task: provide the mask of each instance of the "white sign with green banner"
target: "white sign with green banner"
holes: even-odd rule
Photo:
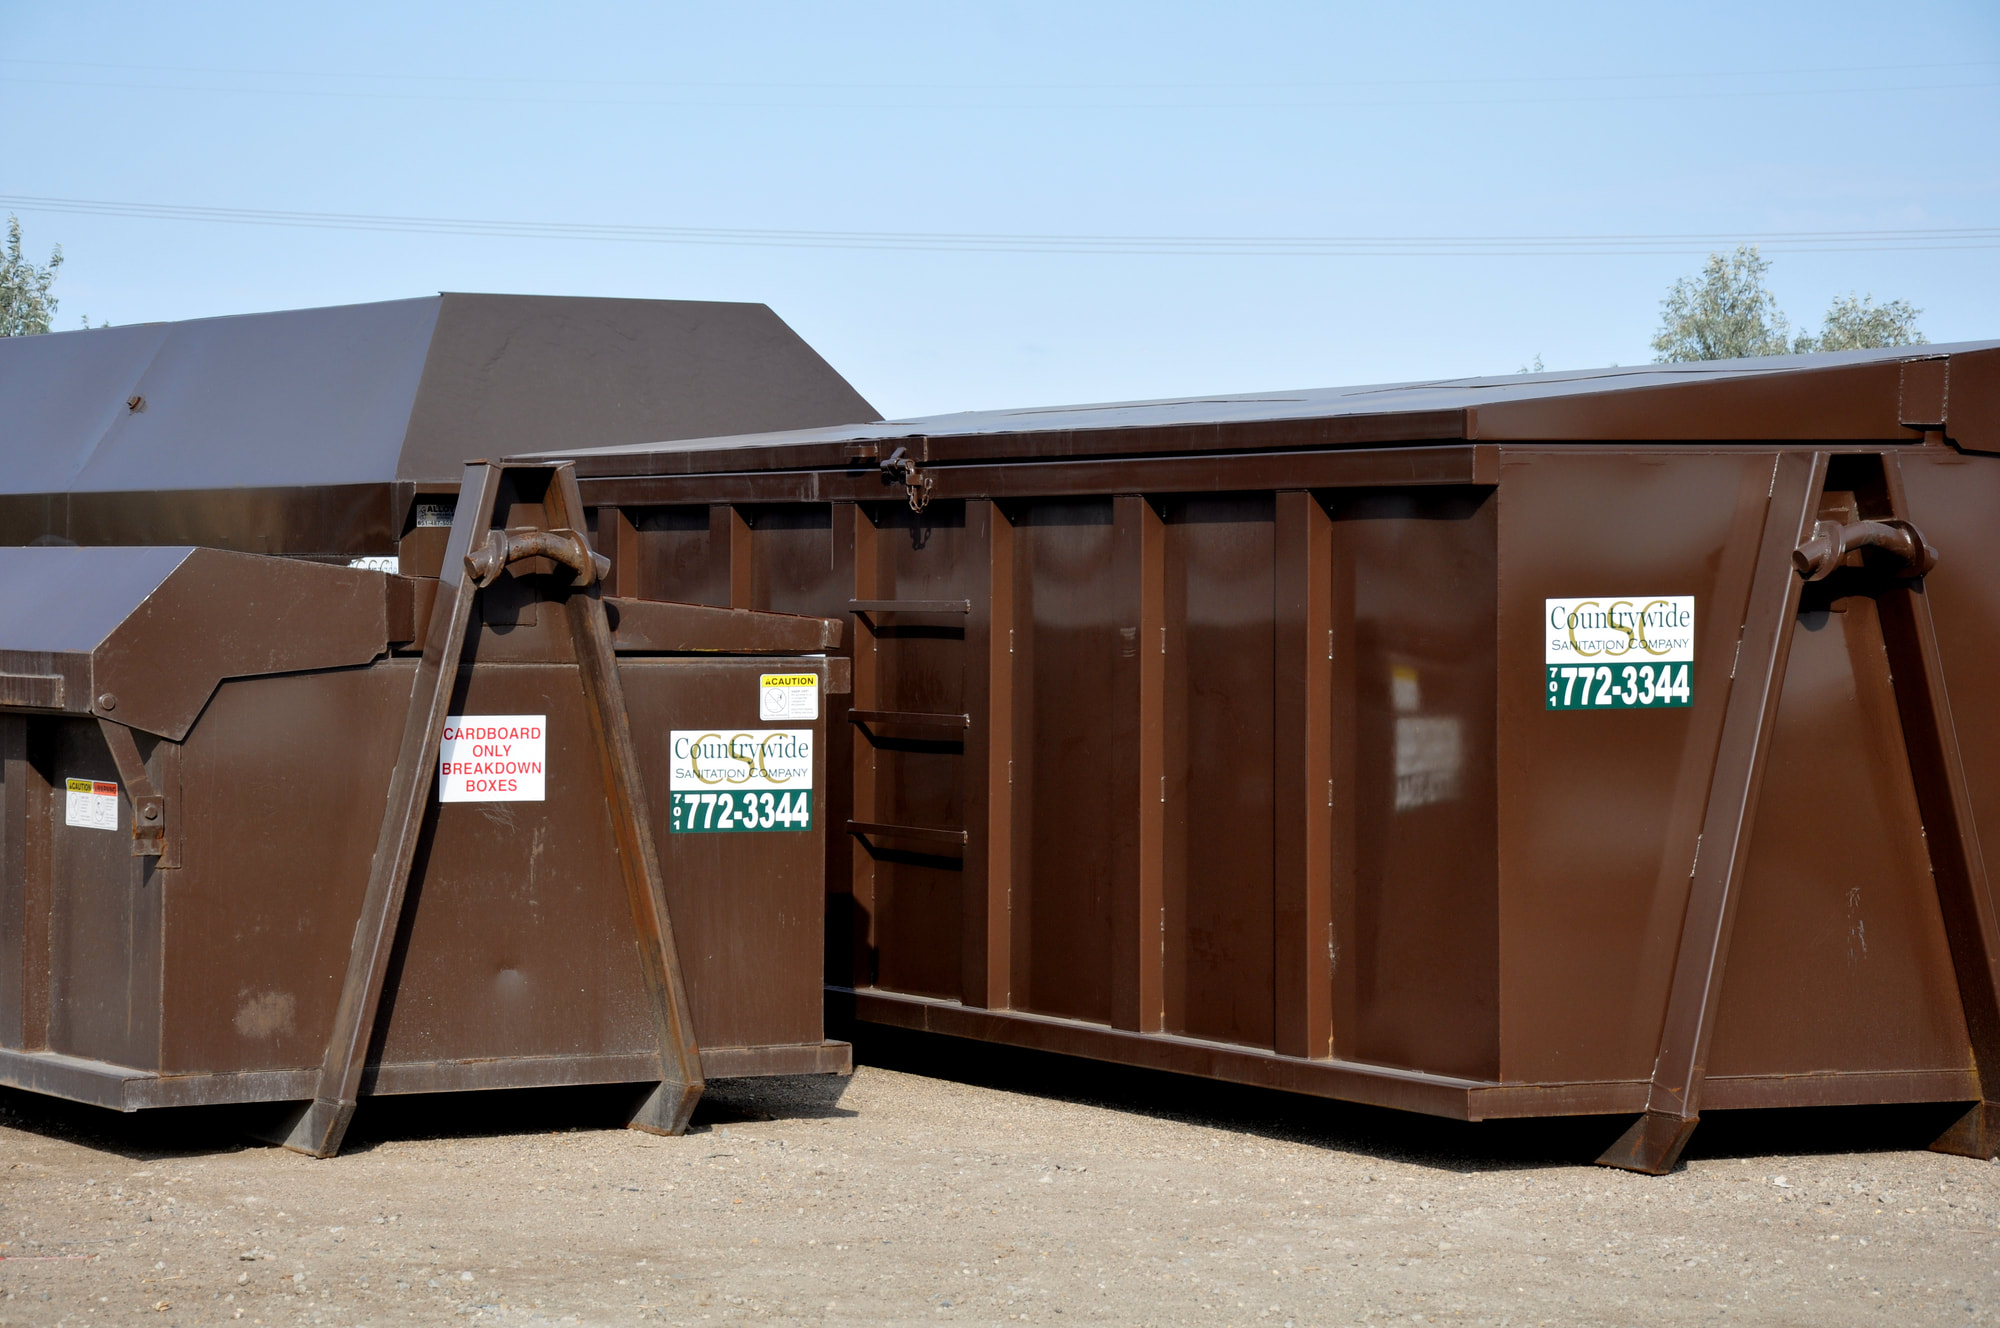
[[[671,730],[670,830],[677,833],[704,833],[808,830],[812,827],[813,737],[812,730],[770,729],[748,730]]]
[[[1695,604],[1693,596],[1605,596],[1545,600],[1544,621],[1546,681],[1545,704],[1549,710],[1674,708],[1691,705]]]

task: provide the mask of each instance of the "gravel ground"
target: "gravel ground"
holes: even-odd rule
[[[785,1318],[825,1323],[1494,1324],[1968,1324],[2000,1319],[2000,1166],[1919,1151],[1941,1122],[1935,1110],[1782,1113],[1710,1118],[1681,1171],[1655,1180],[1588,1166],[1620,1121],[1456,1125],[927,1039],[877,1035],[854,1078],[719,1083],[685,1138],[663,1139],[615,1128],[618,1094],[594,1090],[367,1103],[342,1158],[322,1163],[241,1140],[242,1117],[182,1112],[125,1117],[0,1092],[0,1324],[732,1323]]]

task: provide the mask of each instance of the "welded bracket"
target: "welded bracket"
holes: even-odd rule
[[[576,575],[575,586],[581,588],[600,583],[611,570],[611,559],[592,551],[586,538],[573,529],[542,530],[525,528],[489,531],[484,542],[465,557],[466,569],[476,585],[483,589],[493,584],[508,566],[532,558],[546,558],[570,568]]]
[[[1908,520],[1893,519],[1884,521],[1859,521],[1845,524],[1829,520],[1816,521],[1811,534],[1793,553],[1793,563],[1799,574],[1809,581],[1823,580],[1841,566],[1859,562],[1857,555],[1868,549],[1879,550],[1896,565],[1896,575],[1905,578],[1921,577],[1936,565],[1936,553]]]
[[[167,800],[155,785],[139,752],[131,728],[101,717],[98,722],[132,809],[132,856],[162,856],[168,853],[167,826]],[[177,862],[162,861],[161,866],[177,866]]]

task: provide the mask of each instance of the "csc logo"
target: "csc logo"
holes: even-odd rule
[[[1571,648],[1577,656],[1587,658],[1595,657],[1618,658],[1632,653],[1635,648],[1653,656],[1667,655],[1673,647],[1655,645],[1648,640],[1646,633],[1648,615],[1662,606],[1672,609],[1672,603],[1665,599],[1655,599],[1647,602],[1634,613],[1629,612],[1637,602],[1628,600],[1613,601],[1607,608],[1594,600],[1580,601],[1565,617],[1560,607],[1555,612],[1551,626],[1567,632]],[[1579,624],[1587,630],[1600,627],[1621,634],[1622,639],[1601,640],[1593,647],[1588,647],[1576,637]],[[1586,613],[1587,609],[1598,609],[1596,614]],[[1629,611],[1621,615],[1620,609]]]
[[[772,769],[769,760],[773,744],[781,744],[780,756],[792,754],[781,749],[788,734],[768,733],[759,743],[752,734],[740,733],[725,738],[721,733],[705,733],[692,741],[685,756],[694,777],[703,784],[742,784],[758,777],[782,786],[795,776]],[[702,768],[704,756],[710,763],[709,769]]]

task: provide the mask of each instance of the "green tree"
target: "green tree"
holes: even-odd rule
[[[1680,362],[1784,354],[1794,351],[1787,321],[1764,279],[1770,264],[1754,246],[1739,246],[1731,255],[1712,253],[1699,274],[1678,280],[1661,303],[1662,323],[1651,343],[1659,362]]]
[[[1921,311],[1901,299],[1877,305],[1872,295],[1837,297],[1830,306],[1817,335],[1801,332],[1795,336],[1764,279],[1771,263],[1753,246],[1740,246],[1731,254],[1712,253],[1698,274],[1678,280],[1661,303],[1662,323],[1651,343],[1659,362],[1681,362],[1820,351],[1832,351],[1928,343],[1915,322]]]
[[[1892,300],[1876,306],[1872,294],[1858,297],[1851,293],[1833,301],[1824,319],[1821,332],[1811,348],[1821,351],[1831,351],[1927,344],[1927,339],[1915,324],[1920,311],[1904,300]]]
[[[10,215],[4,257],[0,257],[0,336],[26,335],[49,332],[58,301],[50,292],[57,272],[63,261],[60,245],[56,246],[46,264],[38,266],[24,258],[21,227],[18,218]]]

